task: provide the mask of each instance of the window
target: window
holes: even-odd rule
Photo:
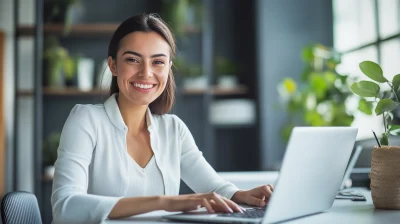
[[[400,0],[333,0],[334,28],[334,45],[335,49],[342,53],[342,62],[338,69],[338,73],[349,74],[355,78],[367,79],[361,72],[359,68],[359,63],[366,60],[370,60],[379,63],[382,67],[384,74],[387,78],[391,78],[395,75],[400,73]],[[383,131],[383,121],[381,116],[369,116],[359,113],[355,113],[355,120],[352,125],[359,128],[358,140],[372,137],[371,129],[381,132]],[[355,110],[358,105],[357,97],[345,102]]]

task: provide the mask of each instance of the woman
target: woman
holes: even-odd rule
[[[175,85],[172,70],[172,61],[175,55],[176,46],[171,32],[165,23],[158,17],[152,14],[145,14],[132,17],[123,22],[115,32],[109,45],[108,56],[108,65],[112,73],[111,95],[103,105],[76,105],[72,110],[63,128],[55,168],[52,197],[53,216],[55,222],[97,222],[108,218],[115,219],[157,210],[176,211],[188,211],[204,206],[208,212],[243,212],[237,203],[243,203],[255,206],[265,206],[273,190],[271,184],[244,191],[221,179],[203,157],[186,125],[176,115],[168,115],[174,102]],[[181,178],[198,194],[178,195]]]

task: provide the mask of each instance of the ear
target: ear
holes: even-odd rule
[[[111,71],[113,76],[117,76],[116,67],[116,63],[114,59],[110,56],[108,57],[108,61],[107,63],[109,67],[110,71]]]

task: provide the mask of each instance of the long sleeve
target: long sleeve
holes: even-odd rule
[[[57,161],[55,163],[55,170],[51,200],[52,206],[54,223],[97,223],[105,219],[115,205],[120,199],[119,197],[110,197],[87,194],[89,171],[89,165],[91,161],[97,138],[96,120],[91,114],[90,106],[76,105],[72,110],[64,126],[59,144]]]
[[[181,170],[181,177],[184,182],[193,190],[197,193],[202,193],[215,192],[229,199],[233,196],[235,192],[239,190],[236,186],[220,177],[216,172],[205,159],[202,153],[198,148],[194,140],[192,135],[186,125],[178,117],[180,124],[180,129],[181,149],[181,160],[180,164]]]

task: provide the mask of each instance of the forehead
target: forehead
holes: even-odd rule
[[[122,53],[127,50],[131,50],[144,55],[160,54],[161,53],[168,55],[170,51],[170,47],[166,40],[162,36],[155,32],[142,32],[136,31],[138,32],[133,32],[127,35],[121,39],[119,49]]]

